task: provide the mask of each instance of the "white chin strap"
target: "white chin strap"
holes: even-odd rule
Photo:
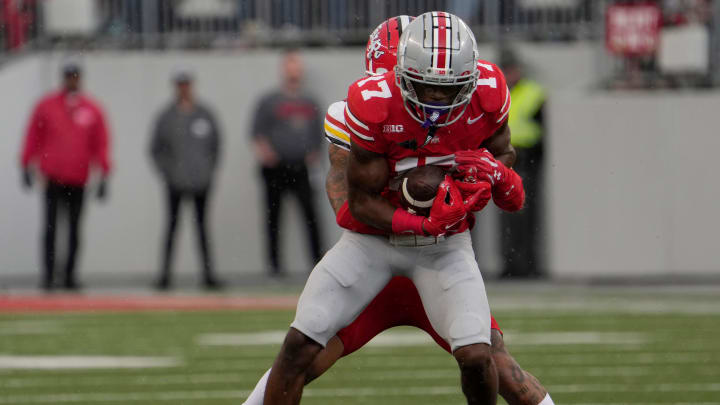
[[[412,197],[408,191],[407,186],[408,177],[404,177],[402,184],[402,192],[404,197],[408,203],[417,208],[428,208],[432,207],[435,197],[428,200],[424,201],[417,200]]]

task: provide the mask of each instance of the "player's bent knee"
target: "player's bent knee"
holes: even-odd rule
[[[321,345],[301,332],[291,327],[287,334],[281,350],[280,357],[285,364],[291,364],[302,369],[309,367],[313,360],[322,349]]]
[[[489,345],[485,344],[471,344],[473,345],[464,346],[454,351],[453,354],[457,361],[461,369],[484,369],[490,367],[493,363]]]
[[[488,345],[491,343],[490,336],[490,329],[489,324],[478,315],[471,313],[467,313],[459,316],[451,323],[449,330],[449,338],[453,351],[460,347],[481,343]]]
[[[320,345],[310,337],[306,335],[300,331],[294,328],[290,328],[287,334],[283,345],[288,352],[293,352],[298,351],[307,346],[318,346]]]

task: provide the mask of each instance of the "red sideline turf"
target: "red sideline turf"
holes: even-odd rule
[[[72,294],[65,295],[32,295],[24,296],[18,295],[0,296],[0,313],[7,312],[83,312],[106,311],[154,311],[163,310],[174,311],[178,310],[189,311],[214,310],[244,310],[295,309],[298,297],[289,296],[226,297],[220,296],[91,296]]]

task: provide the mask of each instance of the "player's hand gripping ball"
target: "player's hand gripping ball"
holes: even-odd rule
[[[465,202],[454,180],[447,174],[439,186],[437,195],[430,210],[428,217],[423,221],[422,226],[425,233],[436,236],[441,236],[449,232],[457,229],[462,225],[462,221],[467,217],[467,206],[472,206],[474,202]]]
[[[441,184],[445,177],[446,172],[443,168],[436,166],[429,165],[415,168],[407,172],[402,176],[399,191],[401,202],[404,208],[415,215],[428,216],[438,190],[438,186]]]
[[[464,172],[456,172],[454,175],[456,185],[460,191],[468,212],[477,212],[483,210],[492,198],[492,187],[489,181],[477,177],[477,176],[472,169]]]

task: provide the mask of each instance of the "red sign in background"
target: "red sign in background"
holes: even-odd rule
[[[658,49],[662,14],[660,7],[655,3],[622,3],[609,6],[606,12],[606,47],[612,53],[626,55],[645,55],[654,53]]]

